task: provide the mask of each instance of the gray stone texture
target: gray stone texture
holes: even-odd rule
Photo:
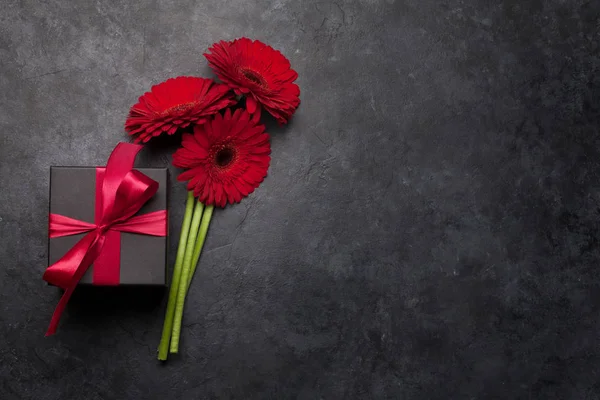
[[[577,0],[486,0],[190,1],[1,1],[0,17],[0,399],[18,399],[577,399],[600,399],[600,317],[599,244],[600,194],[600,2]],[[281,127],[268,119],[274,157],[268,177],[256,192],[239,204],[216,212],[186,306],[181,353],[162,366],[155,358],[166,300],[162,292],[91,290],[76,292],[56,336],[44,338],[45,329],[60,293],[40,279],[46,265],[49,167],[53,165],[102,165],[117,142],[128,139],[122,128],[128,108],[152,85],[177,75],[212,75],[202,54],[212,42],[242,36],[259,39],[284,52],[298,72],[302,103],[291,124]],[[173,263],[185,199],[185,187],[172,180],[169,260]],[[177,142],[163,141],[143,151],[138,167],[169,167],[173,179],[178,171],[169,164]]]

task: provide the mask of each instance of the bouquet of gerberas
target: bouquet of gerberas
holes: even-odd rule
[[[299,105],[299,87],[293,83],[297,77],[288,60],[278,51],[263,43],[244,38],[228,42],[222,41],[212,45],[204,55],[222,83],[199,77],[178,77],[162,82],[140,97],[138,103],[132,106],[124,127],[136,141],[145,143],[162,134],[172,135],[184,130],[181,146],[173,155],[173,166],[186,169],[178,177],[178,181],[187,181],[188,194],[170,289],[163,330],[158,352],[158,360],[166,360],[169,352],[178,353],[185,298],[198,262],[215,206],[219,207],[239,202],[258,187],[265,177],[270,163],[270,142],[264,126],[259,122],[263,108],[281,124],[286,124]]]

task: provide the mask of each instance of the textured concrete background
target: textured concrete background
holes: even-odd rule
[[[304,1],[27,1],[3,0],[0,5],[0,399],[199,399],[203,398],[344,399],[600,399],[599,305],[600,123],[599,1],[372,0]],[[209,75],[202,53],[213,41],[244,36],[263,40],[286,54],[299,74],[302,103],[292,123],[282,129],[269,122],[274,156],[268,179],[248,200],[216,213],[187,305],[181,355],[161,366],[155,359],[166,299],[160,293],[101,291],[77,294],[57,335],[46,339],[43,334],[59,294],[40,279],[46,263],[49,165],[96,165],[104,163],[115,143],[126,139],[122,128],[127,110],[150,86],[176,74]],[[175,183],[171,189],[171,232],[178,232],[185,195],[184,186]],[[147,148],[138,166],[168,166],[172,149]],[[170,244],[171,262],[177,243]]]

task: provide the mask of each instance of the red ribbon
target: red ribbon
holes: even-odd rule
[[[49,237],[53,238],[84,233],[88,233],[59,260],[47,268],[43,276],[44,280],[65,290],[53,314],[46,336],[55,334],[61,316],[76,286],[92,263],[94,263],[93,284],[111,285],[119,283],[120,253],[120,232],[126,232],[158,236],[167,236],[167,211],[165,210],[134,216],[140,209],[158,191],[158,183],[140,172],[133,169],[134,159],[143,146],[127,143],[119,143],[109,157],[106,168],[96,168],[96,203],[94,224],[55,214],[50,214],[49,223]]]

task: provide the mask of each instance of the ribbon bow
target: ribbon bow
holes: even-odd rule
[[[61,316],[76,286],[92,263],[99,257],[107,253],[102,251],[110,233],[127,232],[157,236],[167,236],[167,210],[162,210],[141,215],[133,216],[158,191],[158,183],[140,172],[133,169],[134,159],[143,146],[127,143],[119,143],[110,155],[106,168],[97,168],[96,215],[94,224],[55,214],[49,214],[49,237],[53,238],[89,232],[59,260],[47,268],[43,276],[44,280],[65,290],[53,314],[46,336],[55,334]],[[102,273],[100,269],[99,276],[102,282]]]

